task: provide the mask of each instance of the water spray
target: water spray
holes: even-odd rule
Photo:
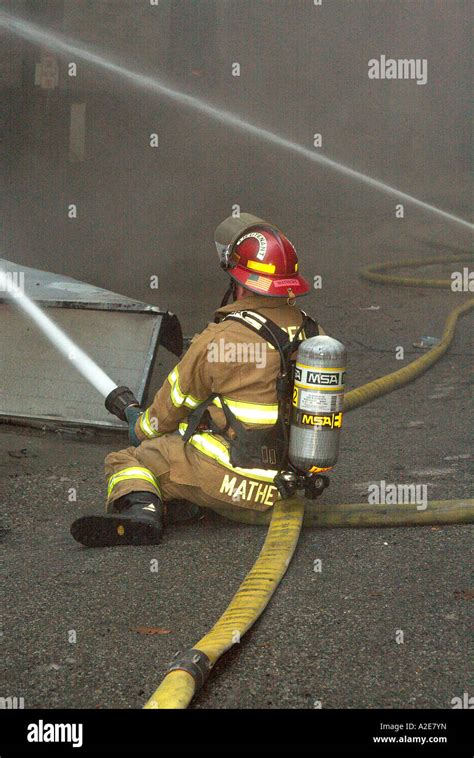
[[[8,278],[6,273],[0,268],[0,291],[8,294],[12,303],[16,305],[28,316],[32,319],[41,331],[57,349],[61,353],[65,356],[84,377],[103,397],[107,397],[118,387],[95,362],[64,333],[20,288]]]
[[[58,53],[76,57],[117,75],[138,87],[166,97],[235,129],[245,132],[290,151],[352,179],[363,183],[367,186],[390,195],[446,220],[463,226],[473,230],[474,225],[468,221],[432,205],[381,181],[349,167],[335,160],[292,141],[269,130],[246,121],[236,114],[216,107],[199,98],[181,92],[158,79],[127,68],[84,47],[74,41],[48,31],[36,25],[1,11],[0,16],[0,26],[30,42],[50,48]]]

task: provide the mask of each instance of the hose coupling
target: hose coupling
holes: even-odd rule
[[[192,675],[196,684],[196,691],[202,687],[209,675],[213,664],[206,654],[196,648],[192,648],[183,652],[177,652],[175,658],[169,667],[167,673],[177,670],[182,670]]]

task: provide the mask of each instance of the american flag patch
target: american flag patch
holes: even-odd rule
[[[255,288],[259,289],[263,291],[268,291],[272,283],[272,280],[266,277],[261,276],[254,274],[250,274],[246,281],[247,284],[251,284]]]

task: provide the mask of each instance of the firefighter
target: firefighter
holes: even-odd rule
[[[88,546],[159,543],[164,525],[197,516],[200,508],[244,508],[264,511],[272,507],[279,492],[273,481],[277,471],[275,459],[267,455],[260,464],[253,459],[246,466],[246,437],[240,451],[232,451],[236,425],[246,432],[267,432],[277,428],[279,409],[275,382],[280,364],[278,345],[269,337],[267,324],[278,325],[290,339],[300,331],[302,338],[324,332],[295,305],[295,299],[309,292],[310,286],[298,271],[298,258],[293,245],[278,228],[248,214],[241,214],[239,221],[229,218],[218,227],[227,237],[223,244],[216,241],[222,265],[230,277],[230,284],[214,321],[192,340],[187,351],[156,394],[150,406],[143,411],[133,403],[126,410],[132,446],[106,456],[105,467],[108,489],[105,514],[80,517],[71,525],[71,533],[78,542]]]

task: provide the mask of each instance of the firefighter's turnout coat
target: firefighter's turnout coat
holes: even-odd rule
[[[138,419],[135,432],[142,444],[108,455],[105,462],[106,475],[108,482],[108,507],[117,498],[132,491],[149,491],[160,495],[163,500],[185,499],[205,507],[225,505],[266,511],[274,504],[278,492],[273,482],[277,470],[233,467],[229,459],[229,433],[218,434],[200,426],[187,442],[183,441],[190,413],[213,394],[219,394],[234,414],[246,427],[263,428],[275,424],[278,416],[276,381],[280,366],[278,350],[244,324],[234,320],[212,323],[193,339],[188,350],[156,394],[152,403]],[[293,338],[304,317],[298,307],[287,303],[286,299],[252,295],[219,309],[215,314],[221,319],[228,314],[248,310],[255,311],[279,325]],[[209,406],[214,428],[224,429],[227,424],[217,396]]]

